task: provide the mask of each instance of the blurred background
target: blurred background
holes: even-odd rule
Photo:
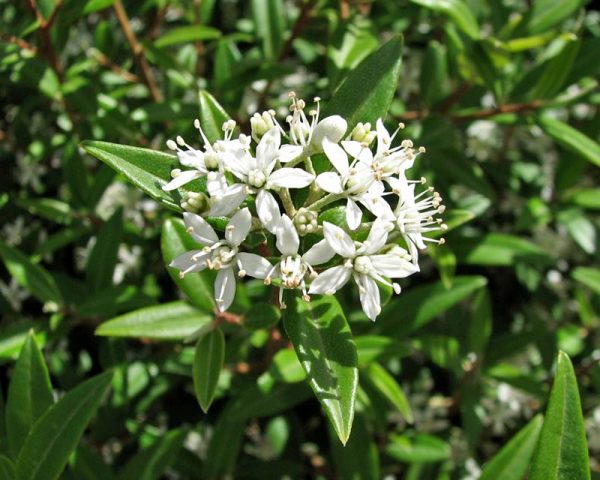
[[[5,264],[0,266],[0,379],[4,399],[13,364],[30,328],[34,328],[57,394],[67,391],[91,375],[113,367],[117,372],[110,397],[99,410],[63,477],[69,479],[152,478],[345,478],[478,479],[484,464],[538,412],[544,412],[558,349],[571,355],[579,384],[593,470],[600,479],[600,273],[598,256],[600,136],[600,14],[580,0],[412,0],[307,0],[172,0],[0,0],[0,254]],[[78,147],[81,140],[94,139],[167,151],[165,141],[180,134],[190,142],[197,136],[192,121],[199,116],[199,91],[207,90],[248,133],[250,114],[270,107],[285,116],[291,89],[307,101],[318,95],[326,103],[349,72],[386,41],[399,34],[404,36],[403,65],[387,124],[406,123],[402,136],[428,148],[415,167],[443,195],[449,232],[444,246],[429,249],[420,274],[403,281],[403,293],[390,301],[375,325],[366,321],[350,288],[340,294],[362,356],[357,416],[349,446],[342,448],[303,379],[285,369],[287,355],[276,353],[272,364],[261,364],[268,338],[278,335],[279,326],[249,328],[227,325],[226,367],[220,378],[217,399],[206,415],[198,408],[190,381],[193,347],[182,343],[110,339],[94,336],[95,327],[116,315],[182,298],[164,265],[160,247],[162,226],[171,214]],[[253,387],[269,371],[282,383],[277,393],[253,403]],[[239,295],[239,310],[263,295],[262,285],[249,282]]]

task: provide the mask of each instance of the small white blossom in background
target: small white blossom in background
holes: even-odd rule
[[[207,269],[216,270],[215,297],[219,311],[228,310],[234,299],[237,279],[247,276],[260,279],[279,288],[280,306],[284,309],[283,290],[297,290],[308,303],[314,294],[332,295],[351,280],[356,284],[363,309],[368,318],[374,321],[381,311],[380,285],[385,285],[400,293],[400,284],[396,281],[419,271],[419,251],[425,249],[427,242],[443,243],[443,239],[430,238],[426,234],[447,228],[438,215],[444,211],[441,196],[430,187],[415,191],[417,186],[427,183],[425,179],[410,180],[407,173],[424,148],[415,148],[410,140],[395,141],[402,124],[390,135],[380,118],[373,127],[369,122],[358,123],[349,133],[347,122],[338,115],[320,118],[319,98],[315,98],[315,108],[307,112],[305,102],[291,93],[290,112],[283,127],[273,110],[253,114],[250,119],[251,132],[234,137],[235,121],[229,120],[223,124],[223,139],[210,143],[197,119],[194,123],[204,145],[198,149],[179,137],[166,143],[176,153],[182,167],[172,170],[173,180],[162,187],[166,191],[180,190],[186,230],[198,244],[198,248],[176,257],[170,265],[183,276]],[[319,221],[319,214],[338,204],[345,206],[345,222]],[[203,193],[187,191],[188,183],[204,178],[206,189]],[[230,218],[222,235],[213,228],[213,217]],[[266,237],[258,254],[254,247],[244,247]],[[312,161],[319,155],[318,171]]]

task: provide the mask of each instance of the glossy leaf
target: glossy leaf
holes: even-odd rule
[[[401,38],[394,38],[370,55],[350,73],[345,81],[336,92],[334,96],[327,104],[321,118],[332,115],[339,115],[347,120],[349,132],[358,122],[370,122],[374,125],[377,119],[385,117],[396,91],[400,72],[403,42]]]
[[[218,381],[224,363],[225,343],[223,332],[218,328],[207,333],[200,338],[196,345],[194,357],[192,375],[196,397],[203,411],[207,412],[213,400],[215,394]]]
[[[34,264],[27,256],[20,251],[7,245],[0,240],[0,254],[8,271],[15,280],[23,287],[30,291],[39,300],[43,302],[49,302],[62,303],[62,297],[55,280],[48,271],[39,265]]]
[[[6,424],[9,447],[13,458],[17,458],[19,452],[29,432],[39,417],[41,417],[53,403],[53,393],[48,371],[43,357],[32,332],[30,332],[22,348],[14,369],[12,373],[8,391],[6,407]]]
[[[277,58],[282,46],[285,26],[284,7],[282,0],[252,0],[252,12],[257,35],[262,42],[263,52],[265,56],[268,60],[273,60]]]
[[[580,131],[557,119],[546,116],[539,116],[537,122],[547,135],[563,147],[597,166],[600,166],[600,144]]]
[[[66,394],[43,415],[37,422],[26,439],[16,463],[16,480],[54,480],[58,478],[88,424],[94,415],[108,388],[112,379],[112,372],[105,372],[84,382]]]
[[[350,329],[340,305],[333,296],[325,296],[306,302],[297,296],[288,295],[288,304],[283,316],[284,326],[301,363],[305,370],[311,387],[327,414],[340,440],[345,444],[349,438],[354,414],[354,404],[358,379],[357,358],[356,348]]]
[[[479,26],[477,21],[466,2],[462,0],[412,0],[412,2],[419,5],[437,12],[447,15],[456,26],[462,30],[465,34],[474,39],[479,38]]]
[[[223,132],[222,127],[224,122],[228,121],[230,118],[228,114],[214,97],[209,93],[203,90],[199,93],[200,115],[200,120],[203,131],[210,142],[214,142],[223,138]]]
[[[450,446],[440,438],[431,435],[419,434],[412,437],[401,435],[393,435],[385,449],[386,453],[394,459],[398,461],[409,463],[420,463],[437,462],[445,460],[450,457]]]
[[[541,431],[543,423],[543,416],[537,415],[504,446],[484,467],[481,475],[480,480],[518,480],[524,478],[530,465],[531,459]]]
[[[500,233],[490,233],[474,239],[465,238],[453,244],[453,249],[457,256],[459,263],[479,265],[487,265],[512,267],[514,263],[520,261],[528,263],[543,264],[552,262],[552,258],[550,254],[537,245],[528,240],[512,235]]]
[[[184,302],[178,301],[150,307],[147,307],[119,316],[101,324],[96,330],[96,335],[107,336],[143,338],[166,340],[180,340],[185,339],[201,327],[211,321],[211,317],[202,313]]]
[[[344,479],[377,480],[381,480],[379,456],[378,450],[372,436],[367,427],[367,423],[363,415],[357,415],[354,421],[353,434],[350,438],[347,444],[343,446],[338,442],[333,428],[329,428],[330,445],[336,472],[339,477]]]
[[[158,151],[136,147],[97,141],[84,141],[81,146],[90,154],[105,163],[126,177],[131,183],[168,208],[181,213],[180,196],[176,191],[166,192],[161,188],[171,180],[171,171],[175,168],[181,168],[176,156]],[[182,191],[201,191],[200,182],[192,182],[178,189]]]
[[[451,288],[445,288],[442,282],[436,282],[413,288],[395,299],[388,304],[378,319],[377,324],[382,333],[396,337],[400,337],[423,326],[439,315],[487,284],[487,280],[483,277],[477,276],[460,276],[455,278]]]
[[[406,396],[404,392],[393,376],[384,369],[380,364],[373,362],[364,370],[366,380],[370,383],[396,408],[409,423],[413,422],[412,412]]]
[[[187,296],[191,303],[203,311],[213,313],[215,306],[212,290],[213,279],[214,275],[209,271],[187,274],[184,278],[180,278],[178,271],[168,267],[171,261],[181,253],[199,248],[198,244],[194,241],[186,230],[186,227],[181,219],[168,219],[163,223],[161,237],[161,249],[164,261],[170,276],[182,292]]]
[[[215,28],[203,25],[188,25],[186,26],[178,27],[168,30],[167,32],[157,39],[154,45],[159,48],[184,43],[207,40],[212,40],[221,37],[221,32]]]
[[[589,458],[578,387],[573,367],[569,358],[564,352],[559,352],[554,383],[551,391],[544,422],[531,467],[530,480],[590,480]]]

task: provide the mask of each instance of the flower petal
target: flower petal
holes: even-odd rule
[[[373,162],[373,155],[370,149],[359,142],[355,141],[343,141],[342,144],[343,147],[349,155],[370,166]]]
[[[293,223],[289,217],[284,214],[281,218],[276,231],[276,239],[277,237],[276,245],[279,252],[286,256],[291,255],[297,255],[299,247],[299,236]]]
[[[210,253],[206,253],[201,250],[191,250],[176,257],[170,262],[169,267],[179,270],[179,271],[189,273],[202,271],[206,268],[206,264],[205,260],[210,256]]]
[[[369,257],[376,272],[381,275],[391,278],[403,278],[411,275],[415,273],[419,270],[417,266],[406,260],[401,258],[397,255],[391,254],[382,254],[380,255],[373,255]]]
[[[236,257],[239,262],[240,268],[240,272],[244,271],[244,274],[254,278],[265,279],[272,267],[271,263],[265,258],[255,254],[241,252]]]
[[[376,123],[377,141],[377,155],[383,155],[383,153],[389,149],[391,142],[391,138],[386,128],[385,127],[381,118],[379,118]]]
[[[364,250],[361,250],[360,253],[370,255],[374,254],[381,250],[385,245],[387,241],[388,233],[386,226],[386,222],[380,219],[376,219],[372,226],[367,239],[363,242]]]
[[[224,195],[227,188],[227,181],[224,174],[220,172],[210,172],[207,176],[207,191],[211,197],[216,197]]]
[[[250,231],[252,222],[252,216],[248,208],[243,208],[236,213],[229,221],[225,229],[225,235],[226,239],[230,245],[239,246],[247,236]]]
[[[197,169],[203,173],[206,174],[208,170],[207,169],[204,162],[204,154],[201,150],[191,149],[193,150],[178,151],[177,154],[179,162],[184,166]]]
[[[353,199],[348,198],[346,208],[346,221],[348,225],[351,230],[356,230],[360,226],[362,218],[362,212],[360,208],[357,203],[352,200]]]
[[[256,208],[258,216],[262,224],[270,233],[275,234],[277,227],[281,218],[280,208],[272,194],[266,190],[261,189],[256,197]]]
[[[314,279],[311,285],[309,291],[310,294],[332,294],[345,285],[351,277],[352,269],[342,266],[338,266],[326,270],[319,274],[315,280]]]
[[[312,134],[311,141],[312,147],[318,152],[322,151],[324,144],[324,140],[327,139],[332,142],[337,143],[342,139],[347,129],[347,123],[345,119],[338,115],[334,115],[322,119],[315,127]]]
[[[184,212],[183,214],[185,226],[192,237],[195,241],[203,245],[210,246],[219,241],[219,238],[211,226],[200,216],[189,212]]]
[[[354,278],[358,286],[360,299],[363,310],[370,320],[375,321],[381,311],[380,300],[380,293],[377,284],[373,279],[366,275],[359,274],[355,274]]]
[[[182,172],[161,188],[165,191],[170,191],[175,190],[192,181],[203,176],[203,173],[197,170],[187,170]]]
[[[222,196],[211,197],[211,208],[208,214],[210,216],[226,216],[238,208],[247,196],[247,188],[245,184],[233,184],[226,189]]]
[[[235,296],[236,284],[236,280],[233,268],[229,267],[219,270],[214,285],[214,294],[218,309],[222,312],[228,309],[231,305]]]
[[[349,169],[349,164],[348,157],[344,150],[336,143],[331,142],[329,139],[325,138],[323,141],[323,146],[324,152],[331,163],[334,167],[344,178],[347,174]]]
[[[296,159],[301,155],[304,149],[301,145],[284,145],[280,147],[278,160],[282,163],[286,163]]]
[[[329,222],[323,222],[323,230],[325,238],[333,250],[339,255],[345,258],[350,258],[354,257],[356,250],[354,243],[350,236],[343,230],[339,227]]]
[[[274,127],[264,134],[256,148],[256,158],[257,164],[256,168],[261,169],[266,169],[269,164],[276,158],[281,142],[281,135],[278,128]]]
[[[337,173],[333,172],[326,172],[319,174],[316,178],[316,183],[318,187],[326,192],[331,193],[341,193],[343,190],[341,177]]]
[[[322,264],[328,262],[335,255],[335,251],[331,247],[326,239],[322,239],[310,248],[302,257],[303,260],[310,265],[314,266]]]
[[[282,168],[272,172],[267,181],[267,188],[303,188],[311,184],[315,178],[314,175],[298,168]]]

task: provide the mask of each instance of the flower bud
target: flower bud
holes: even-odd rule
[[[315,233],[318,227],[318,223],[317,219],[318,215],[317,212],[312,211],[305,208],[300,208],[295,216],[293,220],[295,225],[296,229],[301,236],[311,233]]]
[[[209,198],[204,193],[198,192],[185,192],[183,195],[183,199],[181,203],[181,207],[186,211],[197,214],[201,214],[208,210],[209,206]]]
[[[373,141],[376,137],[376,132],[371,130],[371,124],[359,122],[352,131],[350,135],[350,139],[369,146]]]
[[[272,115],[268,112],[264,111],[262,114],[256,113],[250,118],[252,137],[256,140],[254,141],[259,141],[262,136],[271,129],[275,127],[275,124]]]
[[[332,115],[334,116],[327,117],[322,120],[315,126],[311,141],[311,145],[315,152],[322,152],[323,150],[322,144],[324,138],[328,138],[332,143],[338,143],[343,137],[347,129],[347,122],[340,115]]]

